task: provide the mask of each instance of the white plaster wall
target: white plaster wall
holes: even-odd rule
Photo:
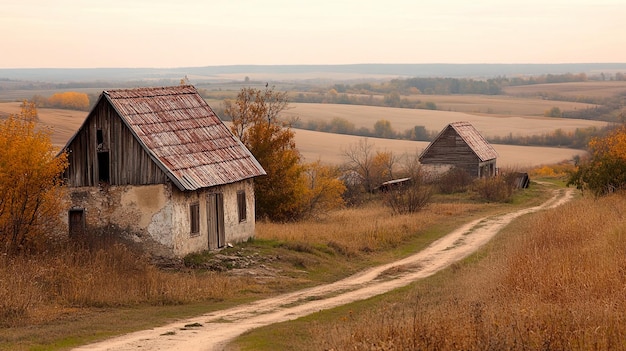
[[[226,241],[233,243],[244,241],[254,236],[255,230],[255,217],[254,194],[253,179],[248,180],[230,185],[224,192],[225,220],[225,227]],[[237,203],[237,193],[240,191],[245,191],[246,197],[247,217],[245,221],[239,222],[238,208]]]
[[[172,236],[174,253],[178,256],[183,256],[190,253],[203,251],[208,249],[208,241],[206,211],[206,198],[205,191],[184,192],[174,189],[172,196],[173,214],[172,212],[173,224]],[[190,205],[193,203],[198,203],[200,216],[199,223],[199,234],[195,235],[191,235],[190,216]]]
[[[194,192],[181,192],[175,189],[172,194],[173,212],[173,226],[174,250],[177,255],[183,256],[189,253],[202,251],[208,249],[207,199],[210,193],[221,193],[223,197],[224,209],[224,227],[226,243],[238,243],[254,236],[255,226],[254,193],[253,179],[249,179],[239,182],[210,188]],[[193,203],[198,203],[200,212],[200,235],[191,235],[189,206]],[[246,192],[247,212],[246,221],[239,222],[237,202],[237,193],[242,190]]]

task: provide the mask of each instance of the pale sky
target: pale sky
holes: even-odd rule
[[[318,0],[312,1],[278,0],[0,0],[0,68],[53,68],[146,67],[156,68],[247,64],[264,65],[299,64],[407,63],[579,63],[626,62],[626,0]]]

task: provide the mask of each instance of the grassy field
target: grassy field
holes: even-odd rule
[[[623,218],[626,213],[625,194],[616,194],[602,199],[579,198],[562,207],[518,219],[480,252],[436,275],[393,293],[323,312],[291,322],[261,328],[241,337],[234,347],[239,350],[452,350],[626,350],[626,323],[625,319],[626,303],[626,240]],[[288,339],[284,335],[298,335]]]
[[[271,295],[339,279],[371,265],[391,261],[420,250],[453,228],[478,217],[535,204],[547,195],[537,186],[530,197],[522,192],[512,203],[498,204],[473,201],[465,195],[455,196],[441,195],[422,211],[412,214],[391,216],[389,209],[375,202],[363,207],[338,210],[321,219],[281,225],[263,222],[258,222],[256,240],[223,250],[220,254],[230,257],[236,256],[252,262],[248,269],[240,269],[231,263],[220,263],[231,269],[221,273],[197,269],[159,270],[119,246],[89,251],[62,246],[43,255],[20,258],[0,257],[0,281],[7,283],[0,285],[0,350],[63,350],[92,341],[135,330],[142,329]],[[206,262],[217,254],[213,252],[189,259],[189,262]]]

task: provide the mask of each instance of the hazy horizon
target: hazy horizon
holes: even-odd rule
[[[0,44],[5,54],[0,59],[0,68],[165,68],[246,65],[333,65],[356,64],[533,64],[588,63],[626,63],[626,49],[620,35],[626,32],[626,22],[622,18],[626,10],[626,2],[619,0],[480,0],[469,2],[462,0],[395,0],[389,1],[323,0],[302,3],[284,0],[255,1],[251,0],[184,0],[176,2],[161,0],[112,0],[105,2],[24,0],[3,4],[0,16]]]

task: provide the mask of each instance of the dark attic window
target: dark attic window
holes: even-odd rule
[[[101,146],[99,145],[103,144],[103,132],[100,128],[99,130],[98,128],[96,136],[98,146]]]
[[[110,179],[110,170],[109,166],[110,162],[109,157],[109,153],[107,152],[98,152],[97,159],[98,157],[98,171],[99,181],[105,183],[109,183]]]

